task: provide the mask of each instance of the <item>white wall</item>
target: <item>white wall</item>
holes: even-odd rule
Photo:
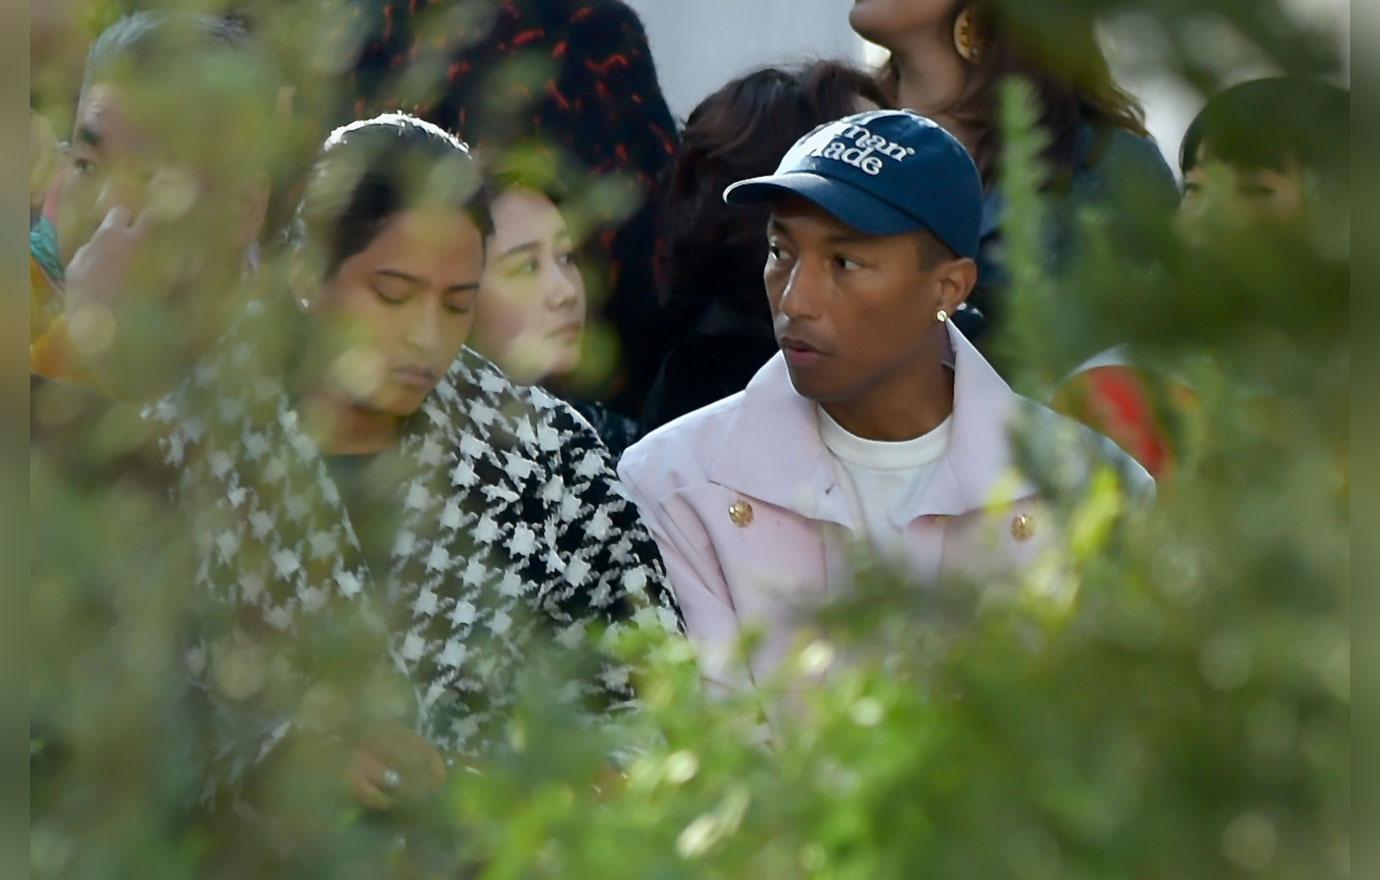
[[[848,27],[847,14],[853,0],[627,0],[644,21],[664,93],[674,116],[681,122],[700,100],[733,78],[761,66],[820,58],[839,58],[861,63],[864,43]]]

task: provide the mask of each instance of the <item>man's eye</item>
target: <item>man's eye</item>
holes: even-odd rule
[[[780,245],[773,243],[769,243],[768,250],[769,258],[774,261],[780,260],[785,257],[785,251]]]
[[[73,167],[79,175],[85,176],[95,172],[98,168],[97,163],[85,158],[75,158],[72,163]]]
[[[836,255],[833,261],[836,268],[842,271],[851,271],[855,269],[860,268],[861,264],[849,257],[842,255]]]
[[[466,315],[473,311],[473,302],[466,301],[462,303],[446,303],[445,306],[446,311],[455,315]]]
[[[1252,198],[1260,198],[1272,196],[1275,191],[1271,188],[1267,186],[1257,185],[1243,185],[1238,188],[1238,194]]]
[[[576,261],[574,251],[557,254],[556,259],[558,264],[563,267],[568,267],[574,265]]]

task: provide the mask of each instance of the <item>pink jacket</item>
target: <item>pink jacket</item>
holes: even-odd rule
[[[708,683],[740,691],[774,673],[791,649],[800,623],[811,607],[844,594],[851,580],[850,537],[858,528],[818,431],[814,404],[794,391],[780,353],[758,372],[744,391],[667,424],[627,450],[619,465],[619,475],[658,543]],[[1148,474],[1113,444],[1082,426],[1014,393],[976,349],[949,323],[955,393],[950,445],[910,514],[907,565],[918,583],[933,583],[946,573],[972,575],[1031,562],[1049,536],[1036,487],[1015,473],[1007,434],[1014,417],[1035,418],[1038,431],[1060,431],[1059,448],[1104,457],[1137,489],[1154,486]],[[751,629],[764,637],[745,669],[731,658],[742,636]]]

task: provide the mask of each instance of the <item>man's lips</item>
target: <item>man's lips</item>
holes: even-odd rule
[[[811,342],[792,336],[783,336],[778,339],[778,343],[785,357],[789,363],[800,365],[812,363],[825,355]]]
[[[804,353],[822,354],[819,348],[805,340],[791,336],[783,336],[778,339],[779,347],[784,351],[792,351]]]

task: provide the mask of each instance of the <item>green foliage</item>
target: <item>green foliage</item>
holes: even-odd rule
[[[533,677],[503,753],[473,769],[455,767],[442,794],[381,817],[353,805],[337,779],[346,755],[322,746],[284,757],[255,821],[189,810],[204,731],[185,703],[179,641],[193,597],[185,511],[167,510],[151,478],[138,420],[63,391],[43,390],[34,400],[32,609],[31,869],[36,878],[320,877],[649,878],[1338,878],[1350,876],[1349,447],[1348,252],[1337,253],[1336,212],[1299,231],[1218,226],[1211,249],[1188,245],[1167,218],[1131,209],[1129,232],[1094,210],[1081,218],[1082,261],[1057,281],[1041,259],[1046,200],[1030,86],[1016,80],[1003,88],[1005,237],[1013,290],[1003,353],[1019,390],[1043,398],[1095,342],[1132,344],[1146,364],[1194,389],[1189,404],[1167,392],[1158,401],[1178,456],[1153,505],[1128,497],[1108,472],[1075,486],[1059,483],[1056,450],[1024,437],[1022,451],[1055,492],[1048,516],[1061,535],[1041,562],[1012,580],[944,584],[924,591],[879,571],[848,601],[826,611],[781,678],[750,698],[704,695],[687,645],[635,635],[627,650],[650,658],[642,709],[609,731],[582,728]],[[1032,27],[1058,28],[1057,9],[1086,7],[1139,18],[1167,36],[1155,64],[1204,88],[1219,82],[1195,31],[1207,23],[1287,69],[1323,70],[1335,62],[1312,32],[1261,0],[1087,3],[1019,3]],[[257,10],[262,31],[289,66],[316,63],[303,35],[332,31],[315,4],[272,3]],[[582,180],[575,197],[598,226],[631,211],[623,188]],[[284,149],[301,153],[329,83],[302,83],[310,110],[281,132]]]

